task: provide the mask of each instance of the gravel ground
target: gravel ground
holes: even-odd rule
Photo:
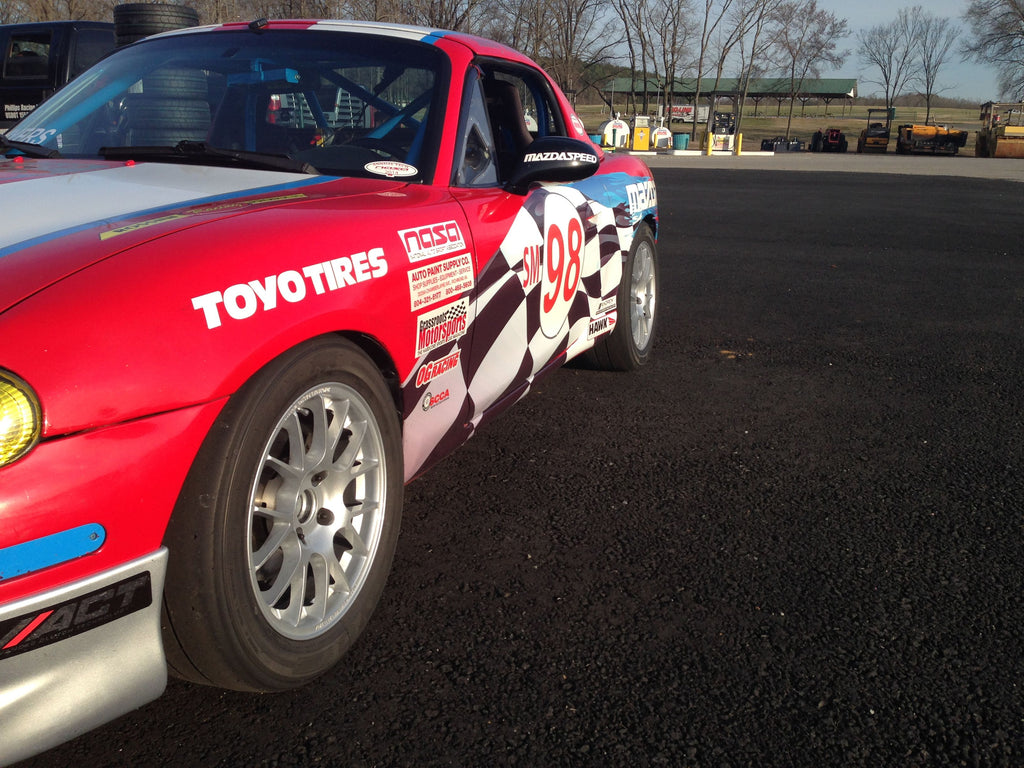
[[[173,682],[162,700],[26,764],[38,766],[699,766],[1024,766],[1022,518],[1024,253],[1020,186],[1008,181],[900,176],[736,170],[656,167],[662,216],[660,333],[654,363],[638,375],[613,375],[572,368],[560,371],[452,458],[409,487],[404,528],[390,585],[368,632],[329,678],[292,694],[252,697]]]

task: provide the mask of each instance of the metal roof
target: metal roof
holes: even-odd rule
[[[841,98],[854,98],[857,94],[857,80],[853,78],[818,78],[804,80],[796,94],[797,97],[815,97],[828,99]],[[747,98],[762,98],[766,97],[785,98],[790,95],[790,78],[754,78],[750,82],[747,92]],[[723,78],[716,83],[715,78],[701,78],[700,95],[715,96],[730,96],[740,93],[740,80],[736,78]],[[607,92],[623,93],[632,90],[637,94],[643,91],[643,82],[639,78],[634,85],[630,77],[618,77],[613,79],[602,89]],[[675,80],[672,89],[674,95],[692,97],[696,91],[696,78],[680,78]],[[664,81],[648,79],[648,93],[662,91]]]

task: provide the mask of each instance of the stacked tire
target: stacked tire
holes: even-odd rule
[[[194,9],[182,5],[166,3],[128,3],[115,6],[113,10],[116,44],[121,47],[153,34],[188,27],[197,26],[199,22],[198,12]]]

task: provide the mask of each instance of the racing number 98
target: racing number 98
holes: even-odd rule
[[[560,296],[566,302],[570,301],[578,286],[581,269],[581,255],[583,238],[582,225],[578,219],[573,219],[568,224],[567,231],[563,233],[562,229],[556,224],[548,228],[545,250],[547,258],[547,277],[546,286],[550,286],[551,292],[544,295],[544,308],[545,314],[552,311]]]
[[[545,237],[541,327],[547,338],[554,338],[561,329],[568,315],[572,300],[578,288],[581,277],[584,236],[582,224],[575,206],[563,197],[551,194],[545,201]]]

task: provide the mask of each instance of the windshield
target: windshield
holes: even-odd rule
[[[151,40],[119,50],[87,71],[13,128],[6,136],[13,142],[30,142],[69,157],[97,157],[198,163],[259,165],[257,155],[287,157],[316,172],[334,175],[394,176],[413,181],[430,180],[437,155],[447,77],[447,59],[438,49],[420,42],[352,33],[306,30],[243,30],[196,33]],[[165,148],[134,153],[130,148]]]

